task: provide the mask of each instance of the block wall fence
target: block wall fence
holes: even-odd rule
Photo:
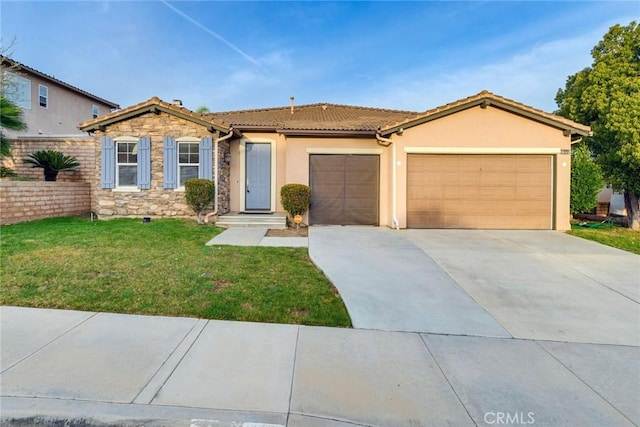
[[[82,182],[56,182],[34,181],[9,181],[1,180],[0,185],[0,224],[4,225],[45,218],[78,215],[88,215],[91,210],[91,184]]]
[[[12,156],[2,160],[1,164],[12,169],[18,176],[34,180],[25,181],[0,180],[0,224],[10,224],[43,218],[87,214],[92,211],[92,194],[96,170],[96,152],[94,138],[78,136],[72,137],[31,136],[12,139]],[[45,182],[42,169],[23,163],[22,159],[31,153],[40,150],[57,150],[76,158],[81,165],[74,171],[60,171],[56,182]]]

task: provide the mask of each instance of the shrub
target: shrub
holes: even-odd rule
[[[59,171],[76,169],[80,165],[75,157],[65,155],[61,152],[56,150],[41,150],[32,153],[22,160],[24,161],[22,162],[32,164],[32,168],[43,168],[45,181],[56,181],[57,177]]]
[[[287,184],[282,186],[280,191],[281,199],[281,203],[292,219],[296,215],[303,215],[308,210],[311,199],[311,190],[309,186],[301,184]]]
[[[571,181],[570,210],[572,214],[589,212],[597,206],[597,196],[604,184],[600,167],[592,159],[589,151],[585,144],[578,144],[572,148]]]
[[[215,186],[214,182],[206,179],[194,178],[195,179],[190,179],[185,182],[185,198],[188,205],[196,214],[198,224],[204,224],[204,219],[202,214],[211,206],[215,196]]]
[[[17,175],[13,170],[7,167],[3,166],[1,166],[0,169],[0,178],[9,177],[16,177]]]

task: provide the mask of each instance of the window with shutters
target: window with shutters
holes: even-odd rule
[[[184,190],[184,184],[188,179],[197,178],[207,179],[211,180],[213,168],[212,162],[213,150],[213,140],[210,136],[200,139],[193,137],[181,137],[177,138],[166,136],[163,139],[163,173],[164,177],[163,188]]]
[[[184,188],[184,183],[189,179],[198,178],[199,174],[199,170],[200,158],[199,154],[200,148],[199,140],[187,141],[181,138],[178,140],[178,188]]]
[[[137,187],[138,149],[138,140],[133,138],[118,138],[115,140],[116,150],[116,187]]]

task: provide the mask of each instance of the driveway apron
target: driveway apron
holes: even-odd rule
[[[640,256],[555,231],[467,230],[402,230],[400,234],[418,245],[436,262],[476,301],[515,338],[590,343],[640,346]]]
[[[320,226],[310,228],[309,253],[315,264],[323,271],[339,290],[355,328],[446,334],[510,337],[509,333],[462,289],[429,255],[396,232],[385,228],[367,227]]]

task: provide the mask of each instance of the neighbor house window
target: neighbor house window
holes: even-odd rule
[[[137,187],[137,164],[138,142],[137,140],[129,140],[123,141],[121,140],[116,142],[116,187]]]
[[[12,73],[5,71],[4,73],[3,88],[4,95],[6,99],[19,106],[26,109],[31,109],[31,84],[30,80]]]
[[[179,179],[178,183],[178,187],[182,188],[187,179],[198,178],[199,162],[200,162],[199,155],[199,141],[180,141],[178,144],[178,175]]]
[[[92,118],[97,118],[99,115],[99,109],[97,105],[92,105]]]
[[[47,86],[42,85],[38,85],[39,99],[39,105],[42,107],[47,108],[48,106],[48,90]]]

